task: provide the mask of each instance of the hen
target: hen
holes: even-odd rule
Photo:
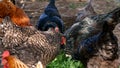
[[[48,30],[49,28],[53,28],[58,27],[61,33],[65,32],[64,31],[64,25],[63,20],[62,20],[60,15],[55,5],[55,0],[50,0],[50,2],[46,8],[45,7],[44,13],[41,14],[39,18],[39,20],[36,25],[37,29],[44,31]]]
[[[98,14],[94,11],[94,9],[92,5],[92,1],[94,0],[88,0],[88,3],[84,8],[80,9],[78,14],[77,15],[76,22],[83,20],[84,18],[90,16]]]
[[[16,24],[16,25],[24,27],[25,26],[31,26],[29,17],[26,15],[24,11],[20,8],[19,8],[12,3],[12,2],[8,0],[4,0],[0,2],[0,11],[1,9],[0,14],[0,22],[2,22],[2,19],[6,17],[7,16],[9,16],[14,24]]]
[[[3,35],[1,37],[2,41],[0,42],[4,45],[1,45],[5,51],[6,49],[10,51],[11,55],[17,55],[18,58],[22,61],[28,66],[31,68],[35,68],[34,66],[39,60],[42,64],[44,68],[49,62],[50,62],[59,54],[60,48],[61,38],[62,34],[60,33],[49,29],[48,31],[43,32],[39,31],[33,27],[31,26],[32,27],[27,27],[23,28],[21,27],[15,26],[9,22],[9,19],[6,23],[6,20],[5,20],[1,28],[2,32],[3,30]]]
[[[79,43],[76,53],[75,51],[74,54],[73,58],[79,60],[85,64],[86,67],[87,63],[89,63],[89,60],[94,56],[98,56],[103,58],[103,60],[107,60],[110,61],[110,62],[115,60],[116,58],[117,60],[118,55],[117,53],[118,49],[118,45],[117,41],[118,41],[116,37],[113,33],[112,31],[113,31],[109,25],[107,23],[109,22],[104,22],[103,28],[101,32],[96,35],[92,36],[93,37],[88,37],[87,39],[80,41],[80,45]],[[88,66],[87,68],[89,68]],[[98,66],[99,68],[99,65]]]
[[[102,29],[102,27],[104,23],[104,21],[107,21],[109,25],[109,26],[113,31],[112,27],[113,29],[118,23],[118,22],[120,15],[120,7],[118,8],[117,8],[110,12],[105,14],[101,14],[93,16],[90,16],[85,18],[81,21],[78,22],[74,24],[67,30],[66,29],[65,35],[67,39],[67,47],[69,48],[73,48],[71,49],[76,50],[78,46],[79,42],[85,39],[87,39],[87,38],[99,33]]]
[[[4,51],[2,55],[2,65],[4,65],[4,68],[28,68],[24,63],[15,57],[10,55],[9,51]]]

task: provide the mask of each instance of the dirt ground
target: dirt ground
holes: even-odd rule
[[[79,9],[84,8],[82,7],[86,6],[87,2],[86,1],[88,0],[81,0],[83,2],[80,2],[80,0],[60,0],[56,0],[56,5],[61,15],[65,25],[66,25],[66,29],[67,28],[73,24],[75,22],[76,16],[79,11]],[[49,0],[27,0],[29,1],[25,0],[24,1],[24,6],[23,8],[28,15],[30,18],[31,16],[31,23],[34,24],[36,23],[40,15],[43,11],[45,7],[49,2]],[[120,2],[116,2],[118,1],[116,0],[93,0],[93,3],[92,3],[95,10],[98,14],[106,13],[110,11],[111,10],[112,10],[117,7],[120,6],[120,4],[119,4]],[[22,0],[17,0],[20,1]],[[20,4],[19,6],[21,6]]]
[[[74,24],[76,17],[76,16],[79,11],[79,9],[83,8],[87,3],[86,0],[83,0],[83,2],[80,2],[80,0],[56,0],[56,5],[60,13],[66,27],[66,29],[68,28],[73,24]],[[23,8],[24,10],[28,15],[31,19],[31,22],[34,26],[38,20],[38,19],[40,15],[43,11],[45,7],[49,3],[48,0],[23,0],[25,2],[23,2],[24,4]],[[120,6],[119,2],[120,4],[119,0],[93,0],[93,3],[92,3],[95,10],[98,14],[101,14],[106,13],[116,8],[117,7],[119,7]],[[119,24],[116,26],[116,30],[115,28],[114,32],[117,37],[119,41],[118,43],[120,44],[120,24]],[[21,4],[19,2],[19,4],[17,3],[20,8]],[[15,0],[18,1],[22,1],[20,0]],[[119,53],[120,55],[120,50]],[[119,47],[120,49],[120,46]]]
[[[74,24],[77,14],[79,11],[79,9],[82,9],[85,5],[86,7],[87,1],[88,0],[56,0],[56,5],[60,13],[65,25],[66,29],[68,28],[73,24]],[[24,6],[23,8],[28,15],[30,18],[31,16],[31,23],[35,25],[36,21],[37,22],[40,15],[44,10],[44,9],[47,5],[49,2],[49,0],[24,0]],[[118,0],[93,0],[92,4],[94,9],[95,9],[95,11],[99,14],[107,13],[112,10],[115,9],[115,8],[120,6],[120,1]],[[118,38],[119,40],[119,44],[120,42],[120,25],[119,23],[116,27],[116,30],[115,28],[114,32]],[[18,0],[19,2],[22,0]],[[21,6],[20,3],[19,6]]]

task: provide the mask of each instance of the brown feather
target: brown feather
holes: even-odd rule
[[[15,12],[11,17],[10,15],[12,22],[13,20],[13,23],[19,26],[23,26],[21,27],[27,26],[31,26],[30,21],[30,20],[26,14],[24,13],[22,9],[18,8],[17,7]]]
[[[28,17],[24,11],[22,10],[24,9],[19,8],[16,6],[11,2],[7,0],[4,0],[0,2],[0,11],[1,9],[0,14],[0,19],[1,17],[0,21],[1,23],[2,18],[6,18],[4,17],[9,16],[14,24],[15,24],[22,27],[27,26],[31,26],[29,17]]]
[[[5,58],[7,61],[8,67],[11,68],[28,68],[24,63],[15,57],[13,56],[9,56]]]
[[[39,61],[45,66],[50,62],[59,54],[60,48],[60,44],[62,35],[61,34],[54,31],[49,31],[43,32],[39,31],[33,27],[32,26],[30,27],[25,27],[23,28],[16,26],[13,27],[14,24],[10,26],[9,27],[8,29],[6,25],[5,24],[5,23],[2,24],[6,26],[2,26],[7,29],[4,30],[3,28],[4,33],[5,33],[3,37],[2,38],[2,44],[4,45],[2,45],[5,50],[7,50],[5,49],[9,50],[12,55],[17,55],[17,57],[18,57],[28,66],[32,68],[35,68],[30,66],[34,65],[36,66],[35,64]],[[9,28],[12,27],[14,28]]]
[[[10,9],[7,4],[8,2],[5,0],[4,0],[0,2],[0,22],[2,22],[2,19],[7,16],[8,16]]]

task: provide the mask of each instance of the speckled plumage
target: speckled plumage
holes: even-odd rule
[[[2,36],[1,38],[2,42],[1,43],[4,50],[9,50],[11,54],[16,56],[31,68],[32,68],[36,68],[34,66],[32,67],[32,65],[33,65],[39,61],[41,61],[44,66],[45,66],[51,61],[58,55],[60,50],[61,34],[53,31],[47,31],[43,32],[39,31],[32,26],[30,27],[26,27],[22,28],[14,25],[12,24],[7,28],[5,23],[8,23],[5,21],[6,22],[2,24],[0,24],[4,27],[0,29],[3,31],[4,31]],[[12,22],[8,21],[9,24]],[[5,28],[6,28],[6,30],[2,29]]]
[[[113,62],[115,58],[116,60],[118,56],[117,51],[118,53],[118,45],[117,41],[118,41],[116,37],[113,33],[112,31],[107,24],[104,24],[103,29],[101,32],[96,35],[92,36],[93,37],[88,37],[87,39],[80,41],[80,45],[79,43],[76,53],[75,51],[74,54],[73,58],[78,60],[82,60],[80,61],[83,62],[86,66],[88,62],[89,64],[89,60],[93,57],[98,56],[98,57],[102,57],[103,60],[106,61],[104,60],[112,61],[113,59]]]
[[[112,31],[118,23],[120,15],[120,7],[119,7],[110,12],[105,14],[100,14],[93,16],[89,16],[83,19],[83,20],[76,23],[72,25],[69,29],[64,32],[66,33],[64,33],[67,39],[67,46],[70,47],[75,48],[76,50],[77,46],[81,40],[87,39],[87,38],[99,33],[102,29],[102,27],[104,23],[104,21],[107,21],[109,26],[111,29]]]

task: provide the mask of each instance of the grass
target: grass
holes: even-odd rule
[[[82,63],[79,61],[72,60],[72,58],[70,57],[66,57],[65,53],[63,52],[61,52],[60,55],[57,56],[51,63],[47,65],[47,68],[84,68]]]

